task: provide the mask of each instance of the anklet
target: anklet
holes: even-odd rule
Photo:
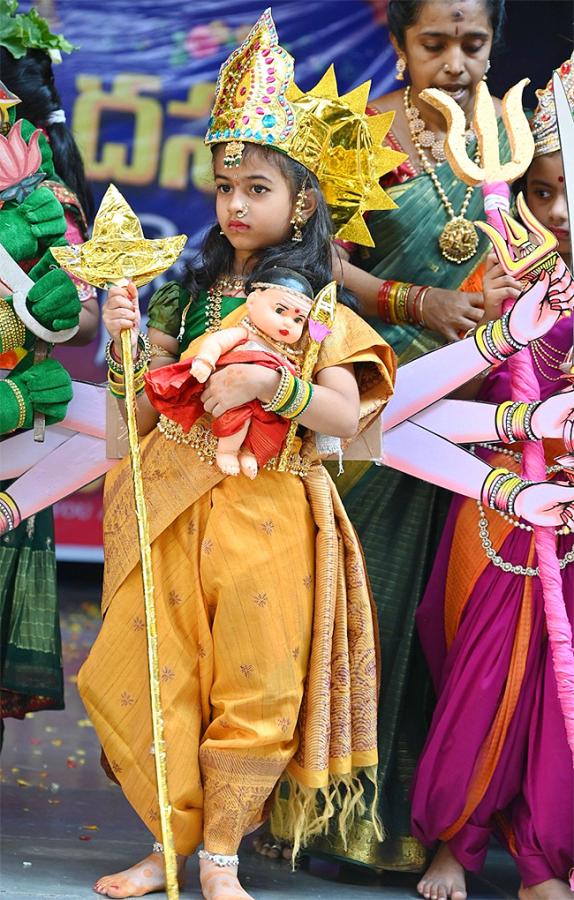
[[[163,854],[164,852],[164,845],[157,841],[153,843],[152,852],[156,853],[160,853]]]
[[[207,860],[211,861],[216,865],[220,867],[238,867],[239,863],[239,859],[237,854],[231,855],[212,854],[204,849],[198,851],[198,857],[203,860]]]

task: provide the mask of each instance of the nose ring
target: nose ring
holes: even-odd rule
[[[249,207],[250,206],[246,203],[245,205],[240,208],[237,212],[237,218],[240,219],[244,218],[248,211]]]

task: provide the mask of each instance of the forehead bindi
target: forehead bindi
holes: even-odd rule
[[[427,34],[459,37],[472,33],[489,36],[492,30],[489,21],[485,4],[482,0],[428,0],[423,5],[417,22],[411,27],[420,33]]]

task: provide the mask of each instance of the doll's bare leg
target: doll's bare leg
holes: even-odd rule
[[[241,450],[239,454],[239,460],[241,472],[252,480],[256,477],[258,470],[257,460],[252,451],[244,447]]]
[[[239,431],[231,435],[220,437],[218,440],[218,445],[216,455],[216,463],[220,471],[227,475],[238,475],[240,472],[240,466],[238,456],[239,451],[247,434],[251,420],[249,418]]]
[[[120,898],[137,897],[164,890],[165,886],[165,869],[163,852],[153,852],[144,859],[128,869],[118,873],[98,879],[94,886],[94,891],[102,896],[112,898]],[[183,856],[177,856],[177,866],[179,887],[183,889],[184,879],[184,870],[187,857]]]

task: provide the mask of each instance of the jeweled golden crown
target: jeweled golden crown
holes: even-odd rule
[[[395,204],[380,186],[379,179],[403,161],[407,156],[382,144],[392,123],[394,112],[370,116],[366,112],[370,81],[339,97],[334,68],[330,68],[311,91],[304,93],[293,82],[294,60],[280,45],[270,9],[266,9],[241,46],[236,49],[222,66],[217,81],[214,104],[205,140],[206,144],[228,143],[227,164],[239,163],[244,142],[270,146],[285,153],[315,174],[329,206],[336,236],[359,244],[374,245],[364,220],[364,213],[369,210],[396,208]]]
[[[538,104],[531,120],[531,127],[535,141],[535,156],[545,155],[560,150],[560,144],[552,80],[551,79],[545,88],[535,91],[538,99]],[[564,62],[558,70],[571,108],[574,116],[574,51],[570,58]]]

